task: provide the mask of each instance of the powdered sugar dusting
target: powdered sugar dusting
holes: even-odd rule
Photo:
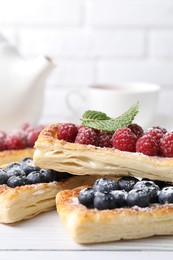
[[[72,197],[72,201],[74,205],[79,205],[79,201],[77,197],[73,198]]]

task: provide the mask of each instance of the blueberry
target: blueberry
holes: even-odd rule
[[[0,186],[2,184],[6,184],[6,183],[8,179],[8,177],[5,171],[1,169],[0,170]]]
[[[39,172],[38,171],[34,171],[30,173],[29,173],[26,178],[29,184],[33,184],[46,182],[45,181],[45,176]]]
[[[144,181],[140,181],[135,184],[134,189],[141,189],[145,190],[148,194],[150,198],[150,202],[153,203],[157,203],[158,201],[158,194],[160,190],[159,186],[157,185],[152,181],[147,181],[148,180]]]
[[[45,178],[45,182],[47,182],[47,183],[55,181],[56,177],[55,178],[55,173],[51,170],[41,169],[40,172]]]
[[[160,190],[164,188],[165,187],[170,186],[173,184],[168,182],[156,180],[155,179],[154,183],[159,186]]]
[[[125,177],[120,178],[117,183],[118,184],[118,188],[122,190],[124,190],[128,192],[133,189],[134,185],[139,181],[137,178],[129,176],[125,176]]]
[[[93,186],[93,189],[96,191],[98,191],[106,193],[110,192],[112,190],[116,190],[118,187],[116,181],[112,180],[113,179],[100,178],[99,180],[98,178]]]
[[[150,202],[150,198],[148,193],[144,190],[140,189],[134,189],[130,191],[127,196],[127,202],[128,206],[132,206],[130,207],[137,205],[135,206],[144,207],[148,207]]]
[[[6,171],[13,170],[11,169],[15,170],[13,169],[18,170],[19,169],[20,171],[21,167],[20,163],[11,163],[6,167]]]
[[[169,186],[169,183],[167,183],[164,181],[157,180],[153,180],[154,183],[159,186],[160,190],[161,189],[166,186]],[[143,178],[142,181],[151,181],[151,180],[147,178]]]
[[[84,205],[89,208],[93,207],[93,203],[95,192],[93,188],[84,188],[86,189],[81,190],[78,196],[79,203],[83,204]]]
[[[12,188],[14,188],[18,186],[21,186],[26,184],[26,178],[21,176],[11,176],[7,181],[7,185]]]
[[[9,170],[6,172],[7,177],[9,178],[13,176],[25,176],[25,172],[21,169],[18,169],[14,168],[13,170],[13,168]]]
[[[111,209],[116,208],[117,204],[116,206],[116,201],[113,195],[109,193],[105,193],[97,192],[95,193],[94,202],[94,208],[97,208],[98,210]]]
[[[110,194],[113,195],[114,199],[115,197],[117,207],[123,207],[127,205],[127,204],[126,200],[127,196],[128,193],[124,190],[113,190],[115,191],[111,191]]]
[[[164,188],[160,191],[158,198],[160,203],[162,204],[169,203],[173,203],[173,186],[169,186]]]
[[[33,159],[30,157],[26,157],[19,162],[22,164],[33,164]]]
[[[21,167],[26,174],[27,175],[32,172],[34,171],[38,171],[41,169],[37,166],[34,166],[33,161],[34,160],[30,158],[26,158],[24,159],[20,162],[21,166]]]
[[[55,180],[58,181],[63,180],[61,179],[66,179],[72,176],[72,175],[66,172],[61,172],[50,170],[54,172]]]

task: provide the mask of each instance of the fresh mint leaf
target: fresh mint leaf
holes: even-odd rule
[[[89,110],[85,112],[82,118],[82,125],[96,129],[101,130],[113,132],[122,127],[124,127],[130,125],[133,121],[138,112],[139,108],[139,102],[137,102],[128,110],[120,116],[116,118],[112,118],[108,117],[105,113],[99,112],[100,111]]]
[[[82,121],[91,121],[95,122],[97,120],[107,120],[112,119],[105,114],[106,113],[96,111],[94,110],[89,110],[85,112],[82,117]]]

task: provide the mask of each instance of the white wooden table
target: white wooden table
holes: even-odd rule
[[[34,260],[39,259],[45,260],[46,259],[76,259],[74,260],[83,259],[81,260],[95,259],[97,256],[99,260],[108,258],[113,259],[138,259],[142,260],[145,259],[149,260],[155,257],[158,259],[173,259],[173,237],[157,237],[132,241],[125,241],[92,245],[80,245],[74,242],[64,228],[60,221],[59,217],[55,209],[54,211],[43,213],[32,219],[23,221],[16,224],[8,225],[0,225],[0,259],[3,260],[11,259],[16,260],[24,259],[26,260],[30,259]]]

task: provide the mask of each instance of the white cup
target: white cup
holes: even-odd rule
[[[84,100],[85,104],[85,110],[93,110],[100,111],[106,113],[109,117],[115,118],[119,116],[123,113],[127,111],[133,104],[139,101],[139,112],[133,122],[140,124],[144,128],[150,127],[156,113],[157,107],[158,95],[160,91],[160,86],[155,84],[145,83],[132,82],[130,83],[118,83],[114,85],[96,85],[88,86],[86,90],[82,92],[78,90],[70,91],[66,97],[66,101],[68,108],[72,111],[75,116],[81,117],[81,111],[76,111],[74,102],[71,102],[72,95],[78,95]]]

